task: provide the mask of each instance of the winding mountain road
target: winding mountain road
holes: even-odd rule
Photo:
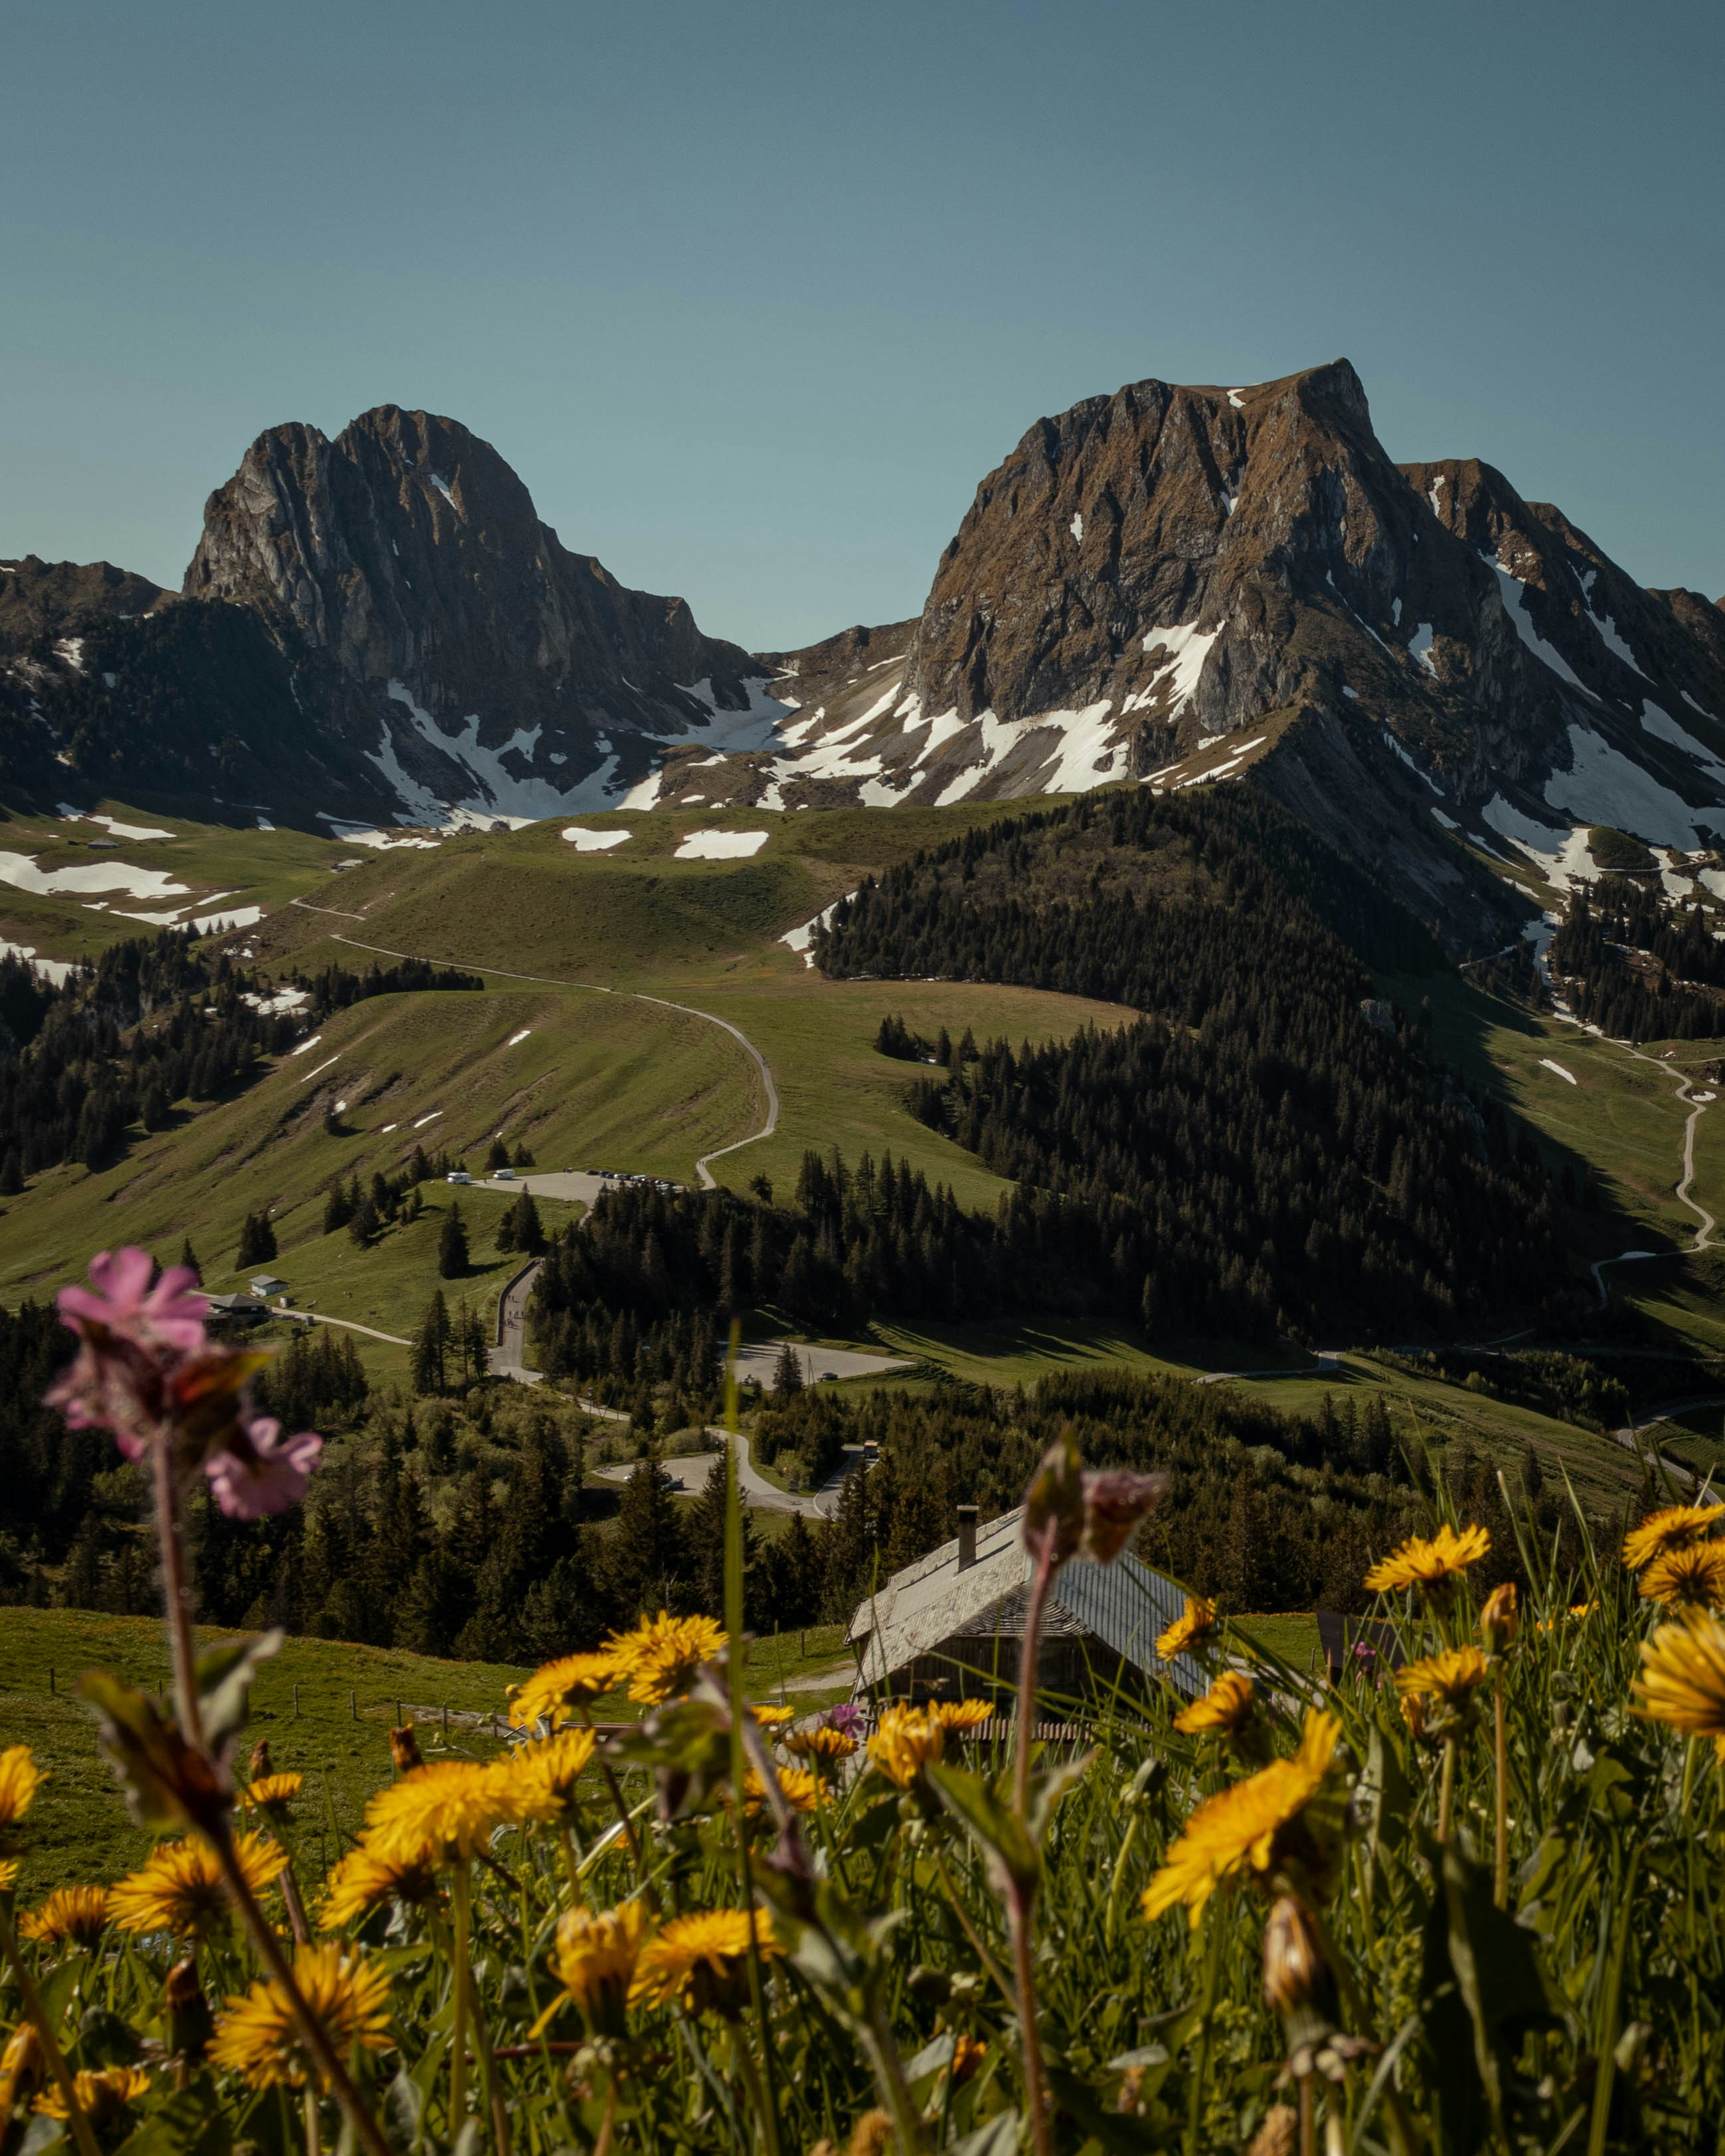
[[[1675,1097],[1692,1108],[1685,1122],[1682,1152],[1682,1177],[1674,1188],[1677,1201],[1697,1216],[1698,1224],[1686,1254],[1697,1254],[1712,1246],[1717,1223],[1715,1217],[1690,1194],[1695,1177],[1694,1149],[1697,1127],[1702,1116],[1717,1098],[1713,1088],[1697,1091],[1689,1077],[1675,1070],[1663,1059],[1654,1057],[1624,1041],[1611,1042],[1634,1058],[1649,1064],[1666,1075],[1678,1079]],[[1636,1249],[1594,1262],[1590,1269],[1599,1291],[1602,1310],[1609,1306],[1609,1293],[1603,1276],[1605,1266],[1655,1259],[1673,1254]]]
[[[721,1029],[737,1042],[752,1062],[763,1089],[765,1118],[761,1127],[744,1137],[700,1157],[694,1164],[700,1188],[711,1189],[717,1186],[708,1163],[775,1134],[779,1114],[779,1101],[769,1065],[762,1052],[735,1024],[696,1007],[647,993],[614,988],[603,984],[557,979],[515,972],[464,959],[401,952],[331,932],[331,941],[373,954],[493,975],[506,979],[620,998],[676,1011]],[[337,910],[316,906],[296,896],[290,903],[316,913],[336,914]],[[343,919],[363,916],[339,915]]]

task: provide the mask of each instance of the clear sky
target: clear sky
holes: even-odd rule
[[[970,0],[607,0],[0,1],[0,554],[112,559],[177,585],[198,534],[203,500],[264,427],[295,418],[336,432],[360,410],[388,400],[452,414],[499,447],[565,541],[636,586],[685,594],[707,630],[765,649],[914,612],[978,482],[1038,417],[1137,377],[1242,383],[1347,355],[1365,379],[1380,435],[1399,459],[1478,454],[1531,497],[1553,500],[1643,582],[1725,592],[1724,10],[1699,4],[1516,4]]]

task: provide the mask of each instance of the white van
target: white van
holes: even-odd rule
[[[471,1186],[472,1178],[470,1173],[459,1170],[449,1172],[446,1176],[446,1182],[451,1185]]]

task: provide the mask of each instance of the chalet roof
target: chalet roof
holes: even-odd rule
[[[859,1685],[875,1685],[953,1639],[1019,1638],[1023,1633],[1031,1565],[1021,1538],[1022,1507],[978,1527],[975,1562],[960,1570],[957,1537],[892,1576],[854,1615],[848,1637],[859,1653]],[[1155,1657],[1154,1640],[1183,1609],[1184,1590],[1127,1553],[1106,1568],[1081,1558],[1069,1562],[1055,1574],[1045,1622],[1045,1634],[1087,1634],[1116,1655],[1171,1681],[1189,1697],[1207,1688],[1203,1671],[1189,1655],[1163,1665]]]

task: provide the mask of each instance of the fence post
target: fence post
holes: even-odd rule
[[[401,1701],[398,1698],[395,1703],[396,1712],[396,1724],[398,1727],[403,1726],[403,1720]]]
[[[292,1718],[297,1719],[299,1716],[299,1685],[296,1680],[292,1685]]]
[[[444,1740],[447,1742],[449,1722],[449,1708],[446,1702],[442,1707],[442,1731]]]

